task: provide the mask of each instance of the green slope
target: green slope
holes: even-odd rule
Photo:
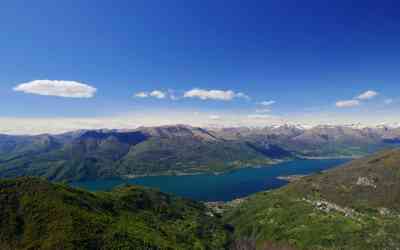
[[[203,204],[171,196],[157,191],[136,186],[128,186],[119,188],[111,192],[93,193],[73,188],[60,184],[53,184],[40,179],[24,177],[20,178],[0,181],[0,249],[224,249],[228,241],[228,233],[220,222],[210,215],[209,211]]]
[[[400,171],[400,150],[390,150],[372,156],[354,161],[346,165],[327,172],[303,178],[279,190],[259,193],[250,197],[239,206],[227,212],[224,219],[236,228],[235,239],[250,239],[258,244],[260,248],[264,242],[271,241],[290,245],[298,249],[400,249],[400,243]]]

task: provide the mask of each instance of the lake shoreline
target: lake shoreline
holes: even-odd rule
[[[311,174],[307,175],[294,175],[280,176],[276,177],[277,179],[287,181],[289,183],[297,181],[305,177],[313,175]]]
[[[315,156],[299,156],[299,159],[312,160],[322,160],[339,159],[348,159],[350,160],[355,159],[359,159],[365,156],[366,155],[355,155],[353,156],[319,156],[321,157]]]
[[[247,165],[243,166],[225,170],[226,171],[214,171],[192,172],[171,171],[169,172],[158,172],[147,174],[135,174],[127,175],[116,177],[124,180],[129,180],[146,177],[165,176],[182,176],[205,175],[212,175],[214,176],[226,174],[239,170],[249,168],[249,169],[268,168],[273,167],[282,163],[290,162],[298,160],[334,160],[343,159],[347,160],[358,159],[364,156],[356,155],[358,156],[338,156],[314,157],[300,156],[296,156],[296,158],[283,160],[276,160],[267,164],[261,165],[253,165],[255,166]]]
[[[261,166],[236,168],[229,171],[203,173],[205,172],[185,173],[179,173],[159,175],[132,176],[133,178],[113,178],[98,180],[91,180],[70,182],[69,185],[91,191],[104,191],[111,190],[120,185],[139,185],[157,189],[163,192],[172,194],[198,201],[205,202],[221,201],[225,202],[248,196],[261,191],[266,191],[276,189],[284,186],[288,184],[288,180],[283,180],[281,177],[297,175],[309,175],[343,165],[348,159],[319,159],[315,160],[301,159],[288,161],[273,165],[265,165]]]
[[[183,172],[179,171],[161,172],[157,172],[149,174],[137,174],[125,175],[117,178],[128,180],[146,177],[163,176],[183,176],[204,175],[211,175],[216,176],[225,174],[239,170],[249,168],[251,169],[266,168],[272,167],[279,164],[296,160],[297,159],[292,159],[288,160],[276,160],[273,162],[269,162],[268,164],[260,165],[253,165],[255,166],[245,164],[243,167],[237,167],[223,171],[215,171],[193,172]],[[331,158],[334,159],[336,158]]]

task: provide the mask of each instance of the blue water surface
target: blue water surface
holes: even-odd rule
[[[287,184],[287,181],[276,179],[279,176],[311,174],[338,166],[348,161],[348,159],[320,159],[316,160],[296,160],[259,168],[245,168],[218,175],[209,174],[176,176],[152,176],[133,179],[113,179],[72,182],[72,186],[86,189],[92,191],[106,191],[122,184],[136,184],[156,188],[164,192],[175,194],[184,197],[204,201],[227,201],[249,195],[256,192],[278,188]]]

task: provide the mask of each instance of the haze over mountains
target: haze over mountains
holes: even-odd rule
[[[391,147],[400,141],[400,128],[391,126],[366,127],[352,126],[326,126],[322,125],[309,128],[285,124],[286,125],[260,128],[239,127],[235,128],[201,128],[182,125],[153,127],[143,127],[132,130],[84,130],[55,135],[20,136],[6,135],[0,135],[0,177],[12,177],[29,175],[46,177],[51,180],[75,180],[120,177],[132,177],[144,175],[175,174],[191,174],[209,172],[221,172],[248,166],[268,165],[277,162],[296,158],[319,157],[358,157],[385,148]]]

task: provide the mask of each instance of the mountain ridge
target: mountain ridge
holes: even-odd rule
[[[302,129],[296,126],[285,125],[276,127],[253,128],[229,128],[214,130],[184,125],[144,127],[131,130],[120,130],[108,129],[75,131],[58,135],[18,136],[0,135],[0,177],[14,177],[22,175],[42,176],[52,180],[73,180],[167,174],[219,172],[223,172],[242,167],[269,165],[277,162],[296,158],[341,157],[358,157],[388,147],[393,147],[400,138],[400,129],[355,129],[346,127],[328,126],[319,126],[309,129]]]

